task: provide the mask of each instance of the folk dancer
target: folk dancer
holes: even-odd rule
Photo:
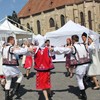
[[[4,41],[0,41],[0,83],[4,90],[5,83],[5,79],[2,69],[2,48],[5,46],[5,42]]]
[[[33,64],[32,61],[33,63],[32,53],[31,52],[27,52],[25,56],[24,54],[23,58],[25,59],[24,61],[24,65],[23,66],[26,70],[26,75],[25,76],[28,80],[29,78],[29,74]],[[24,43],[24,48],[26,48],[31,47],[31,46],[28,40],[27,39]],[[26,58],[24,58],[24,57],[25,57]]]
[[[87,72],[83,79],[83,81],[86,89],[87,88],[88,88],[90,81],[91,83],[91,79],[88,75],[87,77]],[[88,37],[87,33],[83,32],[82,36],[81,37],[83,41],[83,43],[85,46],[85,48],[88,44]]]
[[[2,65],[3,69],[3,72],[6,79],[5,90],[5,100],[10,100],[13,98],[10,98],[16,94],[14,93],[18,93],[19,88],[23,77],[22,73],[20,71],[17,66],[19,65],[17,60],[16,59],[16,55],[24,54],[28,52],[30,50],[28,49],[18,48],[14,47],[15,41],[13,36],[9,36],[7,39],[7,43],[8,43],[6,47],[4,47],[2,51],[3,59],[3,67]],[[9,97],[9,93],[12,80],[13,76],[14,77],[17,76],[18,78],[15,85],[15,88],[13,89],[11,97]]]
[[[73,76],[73,74],[74,66],[72,66],[70,65],[71,53],[68,54],[65,54],[66,59],[66,63],[65,66],[67,70],[67,75],[65,76],[70,76],[71,79]],[[70,38],[68,38],[66,39],[66,43],[65,47],[72,46],[72,42]]]
[[[54,66],[52,62],[52,58],[50,54],[52,54],[49,52],[51,52],[48,47],[42,47],[44,48],[40,47],[35,47],[34,50],[35,54],[34,59],[34,69],[37,71],[36,76],[36,88],[43,91],[44,96],[46,100],[50,100],[49,99],[48,95],[52,95],[49,93],[51,93],[50,88],[51,90],[51,83],[50,74],[50,70],[54,69]]]
[[[96,77],[96,76],[100,75],[100,69],[99,64],[100,66],[100,61],[98,51],[99,49],[97,48],[99,48],[96,43],[96,42],[98,38],[96,35],[89,35],[89,36],[88,40],[89,44],[88,48],[92,59],[92,62],[89,67],[88,76],[92,77],[94,84],[95,82],[95,87],[92,88],[95,90],[100,89],[100,86],[98,81]]]
[[[77,35],[73,35],[72,37],[72,41],[73,45],[72,54],[73,54],[71,58],[72,61],[74,60],[75,61],[76,60],[77,61],[76,68],[76,73],[75,71],[76,75],[76,76],[78,84],[80,91],[80,97],[79,98],[83,100],[87,100],[87,96],[85,91],[85,87],[84,84],[83,79],[86,74],[88,70],[89,64],[91,61],[89,58],[90,58],[87,51],[85,46],[83,45],[85,44],[80,44],[79,41],[79,37]],[[74,62],[70,63],[72,64]]]
[[[54,48],[54,50],[57,54],[58,51],[58,55],[60,53],[68,54],[71,53],[71,62],[70,60],[71,66],[76,66],[76,70],[75,71],[78,84],[80,91],[80,99],[85,100],[87,100],[87,96],[85,92],[85,87],[83,82],[83,78],[86,73],[88,69],[89,65],[88,63],[90,63],[90,59],[89,61],[86,59],[84,59],[86,60],[81,62],[79,58],[84,58],[82,59],[86,58],[87,58],[87,51],[84,45],[79,43],[79,37],[77,35],[73,35],[72,38],[72,42],[73,46],[65,47],[61,48],[63,47],[56,48],[58,47]]]

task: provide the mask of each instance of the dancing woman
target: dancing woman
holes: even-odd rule
[[[70,76],[71,79],[73,76],[73,72],[74,66],[72,66],[70,65],[71,53],[67,54],[65,54],[66,60],[66,66],[65,64],[67,71],[67,76]],[[67,38],[66,43],[67,43],[65,47],[71,46],[72,44],[71,39],[69,38]]]
[[[48,94],[49,95],[51,95],[51,90],[50,92],[51,86],[50,71],[50,70],[54,69],[54,67],[52,63],[52,58],[50,54],[50,51],[48,47],[41,48],[35,47],[34,50],[35,54],[34,59],[34,68],[37,72],[36,75],[36,88],[43,91],[43,95],[44,93],[45,100],[49,100]]]
[[[100,66],[99,68],[100,63],[98,51],[97,44],[94,42],[97,40],[97,36],[93,35],[90,35],[88,39],[89,44],[88,48],[92,59],[92,62],[89,67],[88,75],[92,77],[94,84],[95,82],[95,87],[93,89],[95,90],[100,89],[100,86],[98,81],[96,77],[96,76],[100,75]]]
[[[27,52],[27,54],[22,57],[25,57],[25,61],[23,66],[26,70],[26,74],[25,76],[28,80],[29,78],[30,70],[31,70],[33,62],[32,64],[32,62],[33,60],[31,52]],[[31,46],[28,40],[27,39],[24,43],[24,47],[26,48],[31,47]]]

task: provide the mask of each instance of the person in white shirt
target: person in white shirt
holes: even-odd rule
[[[92,62],[89,67],[88,76],[92,77],[94,84],[95,82],[95,87],[92,88],[95,90],[100,89],[100,86],[98,81],[96,77],[97,76],[99,76],[100,74],[100,69],[99,64],[100,66],[99,54],[98,53],[99,49],[97,48],[99,48],[95,42],[96,41],[98,37],[95,35],[89,35],[88,41],[89,43],[89,47],[88,45],[89,52],[91,56],[92,60]]]
[[[16,55],[24,54],[28,52],[29,51],[31,50],[28,48],[27,49],[23,48],[18,48],[14,47],[15,41],[13,36],[9,36],[7,39],[7,44],[2,50],[3,64],[2,69],[3,67],[3,72],[6,79],[5,90],[5,100],[12,100],[12,98],[10,98],[13,97],[17,92],[18,94],[19,87],[20,89],[20,84],[22,80],[23,76],[21,72],[20,71],[17,66],[19,65],[17,59],[16,60]],[[17,75],[18,78],[16,82],[15,87],[11,93],[11,96],[12,97],[9,97],[9,93],[12,80],[13,77],[16,77]]]
[[[83,44],[86,45],[87,43],[88,37],[86,33],[84,31],[81,37],[83,41]]]
[[[86,74],[83,79],[83,81],[86,89],[87,87],[88,89],[89,84],[91,81],[91,77],[87,76],[87,74]],[[88,44],[88,37],[87,33],[83,32],[83,34],[81,36],[83,42],[82,42],[85,46],[85,48]]]
[[[85,44],[80,44],[79,41],[79,37],[77,35],[73,35],[72,38],[73,46],[74,46],[72,51],[73,53],[71,60],[72,59],[78,59],[76,60],[80,63],[76,64],[77,66],[76,67],[76,71],[75,71],[78,84],[80,91],[80,97],[79,98],[83,100],[87,100],[87,96],[85,91],[85,87],[83,82],[83,78],[88,70],[89,64],[90,62],[85,61],[87,62],[83,61],[85,62],[81,62],[80,58],[83,59],[87,57],[87,51],[84,45]]]
[[[0,83],[4,90],[5,83],[5,79],[2,69],[2,48],[5,46],[5,42],[4,41],[0,41]]]
[[[55,47],[54,49],[55,53],[62,54],[67,54],[71,53],[71,61],[70,60],[71,64],[69,65],[74,66],[76,66],[76,71],[75,71],[78,84],[80,90],[80,94],[79,98],[83,100],[87,100],[87,96],[85,91],[85,87],[83,82],[83,78],[88,70],[89,64],[87,64],[91,62],[87,62],[87,59],[86,62],[82,61],[82,63],[79,58],[79,56],[82,60],[83,59],[87,57],[87,51],[84,45],[85,44],[80,44],[79,41],[79,37],[77,35],[73,35],[72,38],[72,42],[73,46],[65,47]],[[77,62],[75,65],[72,61],[77,61]]]

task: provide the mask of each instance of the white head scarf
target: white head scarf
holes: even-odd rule
[[[93,35],[89,35],[89,36],[93,41],[94,42],[98,39],[97,36],[92,34]]]
[[[34,44],[35,46],[39,46],[39,41],[36,39],[34,39]]]
[[[88,36],[93,40],[95,48],[99,51],[99,47],[100,43],[99,45],[99,39],[98,35],[97,35],[92,34]]]

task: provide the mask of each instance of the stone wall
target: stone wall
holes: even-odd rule
[[[27,23],[29,23],[31,27],[32,27],[35,34],[38,34],[37,25],[37,20],[41,21],[40,22],[41,27],[41,31],[42,35],[45,35],[46,32],[52,31],[56,29],[56,27],[51,27],[50,29],[50,25],[49,20],[51,18],[53,18],[55,22],[55,26],[57,25],[58,28],[62,27],[61,26],[61,21],[60,16],[63,15],[64,15],[65,19],[65,22],[69,21],[67,20],[72,20],[77,23],[81,24],[80,12],[83,12],[85,19],[85,25],[88,29],[89,28],[89,24],[88,11],[91,11],[92,25],[92,29],[95,31],[100,33],[100,4],[99,2],[95,2],[90,0],[89,2],[85,2],[80,4],[67,5],[63,7],[59,8],[56,8],[50,11],[42,12],[39,14],[27,17],[28,18],[21,18],[20,21],[21,19],[21,24],[27,26]]]

